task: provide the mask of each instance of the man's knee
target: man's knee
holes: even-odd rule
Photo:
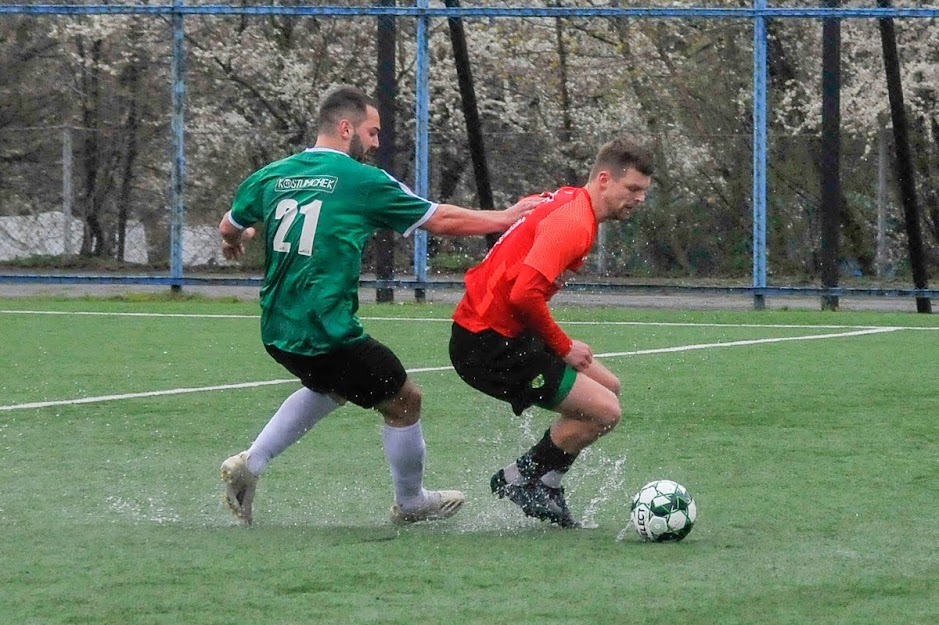
[[[388,424],[397,427],[407,426],[417,422],[421,415],[422,393],[419,387],[408,379],[394,397],[379,403],[375,407],[383,416]]]
[[[615,428],[621,420],[622,410],[619,401],[618,395],[611,393],[611,397],[607,398],[594,416],[594,420],[600,428],[604,434]]]
[[[562,402],[559,412],[567,418],[582,422],[593,430],[596,437],[602,436],[616,427],[621,418],[622,413],[618,396],[608,389],[601,386],[595,386],[591,391],[588,399],[582,391]]]

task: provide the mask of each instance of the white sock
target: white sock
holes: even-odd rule
[[[401,428],[397,428],[385,425],[383,433],[383,442],[385,455],[390,468],[394,489],[396,503],[404,509],[410,510],[422,505],[426,494],[422,486],[426,448],[420,421],[412,425]]]
[[[560,488],[562,479],[567,472],[554,471],[550,471],[540,478],[543,484],[556,489]]]
[[[303,387],[288,397],[275,413],[248,450],[247,468],[250,472],[258,476],[263,472],[270,460],[280,454],[288,447],[296,442],[320,420],[340,405],[327,395],[315,392],[307,388]]]
[[[508,484],[518,484],[522,482],[522,480],[517,464],[514,462],[507,466],[503,468],[505,479]]]

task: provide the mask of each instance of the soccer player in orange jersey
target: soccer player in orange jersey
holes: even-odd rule
[[[541,440],[511,464],[495,473],[490,481],[493,494],[519,505],[526,514],[565,527],[579,526],[565,502],[561,480],[581,451],[617,425],[622,414],[619,401],[620,383],[614,374],[593,358],[590,345],[569,337],[553,318],[547,304],[569,275],[580,269],[596,237],[599,222],[625,219],[645,198],[653,172],[651,152],[631,140],[618,139],[601,146],[585,187],[565,187],[544,196],[543,202],[505,233],[482,262],[465,275],[466,292],[455,311],[449,350],[451,360],[459,376],[471,386],[495,398],[508,402],[517,415],[534,404],[560,414]]]

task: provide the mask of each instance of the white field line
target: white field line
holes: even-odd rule
[[[766,328],[789,329],[835,329],[878,328],[887,326],[850,325],[765,324],[741,324],[719,323],[617,321],[560,321],[561,325],[643,326],[682,327]],[[260,315],[213,314],[122,312],[84,311],[1,310],[0,314],[88,316],[123,317],[183,318],[204,319],[243,319],[256,320],[260,319]],[[451,318],[391,317],[361,317],[361,321],[428,322],[452,322]],[[939,327],[905,326],[889,326],[895,328],[915,330],[928,330],[939,331]]]
[[[290,382],[297,382],[296,378],[284,379],[202,387],[182,388],[165,390],[80,398],[79,399],[38,402],[0,406],[0,411],[8,411],[20,409],[43,408],[49,407],[103,402],[119,400],[191,393],[246,388],[252,388],[262,386],[282,384]]]
[[[779,324],[702,323],[694,322],[653,322],[631,321],[557,321],[562,326],[572,325],[629,326],[676,327],[744,328],[807,329],[880,329],[892,330],[899,329],[939,331],[939,326],[932,327],[922,326],[888,326],[852,325]],[[408,321],[433,322],[452,322],[452,318],[409,318],[387,317],[360,317],[364,321],[391,321],[395,322]]]
[[[672,347],[641,350],[626,352],[611,352],[594,355],[599,358],[603,358],[689,351],[714,348],[732,347],[793,341],[817,340],[856,336],[898,331],[906,328],[892,327],[878,327],[847,332],[789,337],[782,337],[746,340],[700,344],[695,344]]]
[[[237,389],[289,383],[297,383],[296,379],[273,380],[214,386],[171,389],[167,390],[81,398],[77,399],[29,403],[0,406],[0,411],[7,411],[102,402],[129,399],[221,390]],[[892,332],[905,329],[897,327],[866,328],[858,331],[803,336],[757,339],[718,343],[696,344],[663,348],[596,354],[596,358],[606,358],[699,350],[703,349],[752,345],[793,341],[818,340]],[[446,371],[452,369],[449,365],[439,367],[413,368],[407,370],[409,374],[428,372]]]

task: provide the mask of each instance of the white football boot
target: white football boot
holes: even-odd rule
[[[257,485],[258,478],[247,469],[247,451],[243,451],[225,460],[222,464],[220,470],[221,478],[225,484],[225,502],[234,515],[248,525],[252,524],[252,505]]]
[[[398,525],[402,525],[420,522],[446,519],[456,514],[461,508],[465,502],[465,494],[459,491],[444,490],[440,491],[426,491],[426,496],[423,504],[418,508],[411,510],[405,510],[396,503],[391,508],[391,521]]]

